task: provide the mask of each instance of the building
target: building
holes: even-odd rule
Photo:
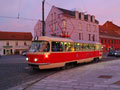
[[[109,52],[111,50],[120,50],[120,27],[114,24],[110,21],[108,21],[104,24],[99,26],[100,31],[99,29],[100,32],[100,41],[103,45],[103,52]]]
[[[88,14],[86,14],[82,12],[68,10],[53,6],[48,15],[45,22],[45,32],[46,36],[51,36],[64,37],[71,38],[73,40],[79,40],[92,41],[99,42],[99,27],[98,23],[99,23],[95,18],[95,16]],[[34,33],[38,33],[41,31],[37,30],[39,31]],[[38,25],[35,26],[35,27],[36,28]]]
[[[22,51],[27,50],[28,50],[28,49],[31,44],[32,38],[32,34],[28,32],[29,33],[25,32],[0,32],[0,55],[5,55],[16,54],[20,54]]]
[[[34,28],[34,37],[37,37],[42,36],[42,21],[38,20],[37,23]]]

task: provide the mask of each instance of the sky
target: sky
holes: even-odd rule
[[[41,8],[42,4],[42,0],[0,0],[0,31],[24,32],[34,32],[34,27],[37,22],[37,20],[41,19],[42,15],[42,10]],[[90,14],[95,16],[98,21],[99,21],[100,25],[104,24],[107,21],[111,21],[115,24],[119,26],[120,26],[120,0],[46,0],[45,5],[45,19],[48,14],[52,6],[53,5],[70,10],[75,10],[75,9],[79,11],[80,12],[86,12],[86,14]]]

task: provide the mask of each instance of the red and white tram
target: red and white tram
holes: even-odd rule
[[[39,40],[35,40],[33,41],[28,53],[27,56],[26,60],[27,60],[29,65],[34,68],[45,69],[53,68],[64,67],[66,64],[71,63],[79,63],[90,62],[94,60],[98,60],[102,58],[102,54],[101,45],[100,43],[92,42],[79,41],[74,41],[70,39],[62,38],[52,37],[42,36],[37,39]]]

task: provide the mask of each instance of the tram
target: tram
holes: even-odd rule
[[[67,65],[65,64],[76,63],[76,64],[81,63],[90,62],[94,60],[99,61],[102,57],[102,51],[101,47],[102,47],[101,43],[92,42],[78,41],[74,41],[70,39],[65,38],[51,37],[46,36],[42,36],[37,39],[39,40],[34,40],[32,43],[32,44],[29,49],[29,52],[27,53],[27,57],[26,59],[28,63],[32,68],[46,69],[57,68],[64,67]]]

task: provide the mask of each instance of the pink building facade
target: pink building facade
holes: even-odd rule
[[[85,15],[83,12],[73,11],[68,10],[60,8],[53,6],[48,15],[45,22],[46,24],[45,28],[45,32],[46,36],[50,36],[63,37],[71,38],[73,40],[79,40],[90,41],[99,42],[99,27],[98,23],[99,23],[95,18],[95,16],[87,14]],[[38,32],[42,32],[40,31],[38,30]]]
[[[42,21],[38,20],[34,28],[34,37],[37,37],[42,36]]]

